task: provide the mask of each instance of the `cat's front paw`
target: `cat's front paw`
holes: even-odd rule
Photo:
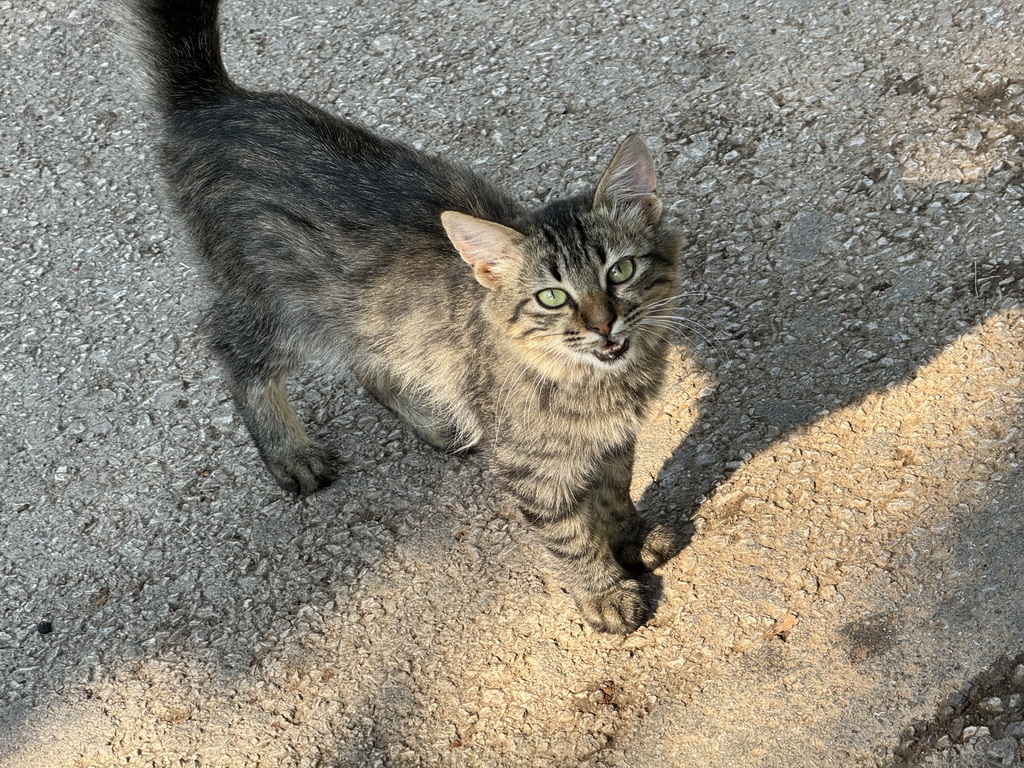
[[[269,469],[281,487],[287,492],[304,496],[330,486],[338,475],[338,458],[333,452],[314,443],[310,443],[302,448],[291,453],[278,457],[264,457]]]
[[[678,553],[681,548],[676,535],[669,527],[658,523],[642,532],[639,532],[624,545],[618,555],[619,562],[629,570],[635,572],[651,572],[658,568]]]
[[[600,632],[616,634],[627,634],[634,631],[646,621],[650,614],[650,610],[645,587],[641,582],[634,579],[623,579],[611,589],[598,594],[576,594],[576,601],[581,614],[591,627]]]
[[[671,528],[660,523],[652,526],[645,536],[640,552],[640,559],[646,570],[653,571],[660,567],[679,552],[680,548],[678,538]]]

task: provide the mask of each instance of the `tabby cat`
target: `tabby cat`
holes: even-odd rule
[[[600,632],[629,633],[645,621],[651,608],[645,575],[672,554],[671,535],[641,521],[629,497],[635,435],[664,375],[680,245],[678,233],[663,217],[651,156],[641,139],[632,135],[621,144],[594,190],[531,211],[471,172],[333,116],[289,94],[251,92],[231,82],[221,62],[216,0],[126,0],[159,129],[160,162],[180,216],[191,232],[215,295],[211,318],[212,348],[222,364],[240,414],[272,476],[285,490],[305,495],[329,485],[338,475],[333,452],[309,439],[286,396],[285,379],[308,355],[338,360],[378,399],[431,445],[455,451],[480,446],[508,494],[546,545],[585,619]]]

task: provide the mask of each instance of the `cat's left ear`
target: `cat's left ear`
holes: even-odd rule
[[[638,209],[648,224],[656,224],[661,218],[662,204],[656,190],[656,180],[653,159],[642,139],[634,134],[626,138],[619,147],[598,185],[594,200],[594,207],[615,210]]]
[[[514,264],[521,260],[521,255],[516,243],[523,238],[519,232],[500,224],[452,211],[446,211],[441,214],[441,221],[450,240],[465,261],[472,266],[477,281],[487,289],[497,289]]]

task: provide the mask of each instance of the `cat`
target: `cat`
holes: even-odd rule
[[[635,134],[622,141],[594,190],[530,210],[467,169],[374,133],[290,95],[247,91],[228,78],[220,53],[217,0],[127,0],[131,29],[158,129],[159,162],[177,213],[190,232],[214,295],[210,321],[211,348],[223,367],[236,407],[270,473],[286,491],[309,495],[338,477],[336,455],[308,437],[286,395],[285,379],[308,356],[340,361],[367,390],[431,445],[456,452],[479,446],[508,496],[541,539],[585,620],[597,631],[628,634],[651,615],[648,573],[674,554],[669,529],[644,523],[629,496],[636,433],[665,373],[681,248],[680,234],[663,214],[651,153]]]

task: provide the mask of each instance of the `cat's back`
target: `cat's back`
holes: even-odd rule
[[[237,91],[201,108],[171,115],[165,123],[164,164],[182,203],[195,216],[216,211],[218,217],[248,221],[270,212],[330,231],[332,235],[432,238],[446,244],[440,213],[451,209],[511,225],[521,214],[519,207],[493,185],[467,169],[376,134],[354,122],[337,117],[288,94]]]

